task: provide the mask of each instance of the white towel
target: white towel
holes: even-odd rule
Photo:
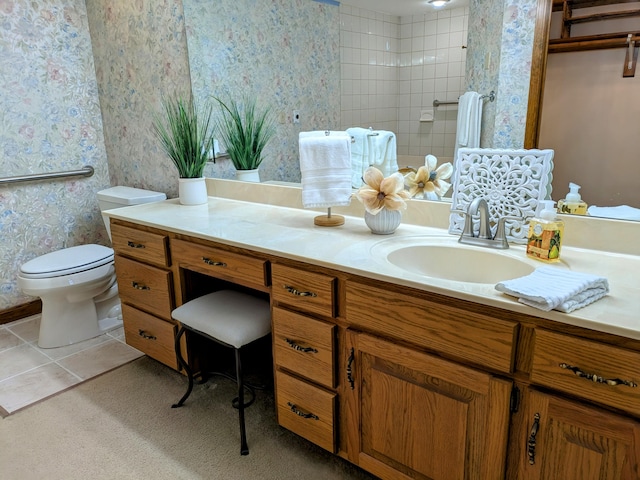
[[[480,146],[482,112],[483,102],[480,94],[476,92],[465,92],[459,99],[457,120],[456,139],[454,151],[454,159],[457,158],[457,152],[460,147],[476,148]]]
[[[393,132],[381,130],[369,131],[368,139],[369,149],[369,165],[378,168],[382,173],[385,178],[398,171],[396,137]]]
[[[319,208],[337,206],[345,206],[350,204],[352,191],[351,184],[351,138],[345,131],[332,131],[327,136],[324,131],[316,131],[312,132],[299,132],[299,143],[300,165],[302,185],[302,202],[304,208]]]
[[[357,188],[363,185],[363,178],[364,172],[369,166],[369,145],[368,136],[371,130],[359,127],[347,128],[346,132],[354,139],[351,145],[352,187]]]
[[[608,207],[588,206],[588,214],[595,217],[600,217],[640,221],[640,209],[625,205],[619,205],[621,206]]]
[[[550,267],[539,267],[531,274],[526,276],[498,283],[494,288],[509,295],[519,297],[519,302],[545,311],[556,310],[567,313],[590,304],[606,295],[610,291],[607,279],[599,276]]]

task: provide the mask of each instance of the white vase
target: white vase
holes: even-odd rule
[[[208,202],[208,198],[205,179],[203,176],[198,178],[179,178],[179,200],[182,205],[200,205]]]
[[[250,170],[236,170],[236,179],[241,181],[250,182],[260,182],[259,169],[258,168]]]
[[[401,223],[401,212],[398,210],[389,210],[384,208],[375,215],[368,213],[370,212],[365,211],[364,218],[365,222],[372,232],[372,233],[384,235],[393,233]]]

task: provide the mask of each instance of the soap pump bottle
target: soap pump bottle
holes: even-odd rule
[[[570,191],[566,196],[566,198],[558,201],[558,207],[559,213],[565,213],[577,215],[587,215],[587,205],[581,198],[581,196],[578,192],[581,186],[570,182],[569,187]]]
[[[529,257],[549,263],[558,262],[560,257],[561,243],[563,239],[564,229],[564,222],[557,219],[556,211],[553,200],[546,200],[541,203],[545,206],[539,214],[539,218],[534,218],[530,221],[528,233],[527,247],[526,252]]]

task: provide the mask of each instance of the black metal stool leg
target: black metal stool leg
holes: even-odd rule
[[[182,397],[177,403],[172,405],[172,408],[177,408],[182,406],[186,400],[190,395],[193,389],[194,380],[193,379],[193,373],[187,363],[182,356],[181,352],[180,343],[180,339],[184,334],[186,329],[182,325],[176,337],[175,342],[175,349],[177,353],[177,357],[180,364],[187,374],[188,380],[188,387],[186,393]]]
[[[236,377],[238,389],[238,406],[241,442],[241,455],[248,455],[249,451],[246,436],[244,412],[245,405],[244,402],[244,390],[241,360],[240,349],[235,348],[236,370]]]

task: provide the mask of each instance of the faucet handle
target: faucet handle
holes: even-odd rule
[[[463,236],[469,236],[473,237],[474,235],[473,230],[473,226],[472,215],[463,210],[453,209],[449,213],[454,213],[461,214],[465,216],[465,222],[464,227],[462,233]]]
[[[509,247],[506,234],[505,227],[506,220],[521,220],[521,217],[511,216],[504,216],[499,219],[496,230],[496,233],[493,240],[500,242],[500,247],[505,249]]]

